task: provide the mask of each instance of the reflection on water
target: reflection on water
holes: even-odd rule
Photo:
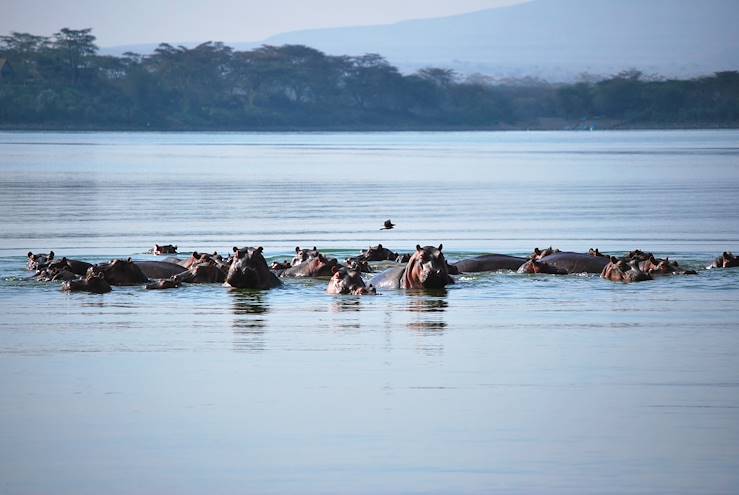
[[[264,291],[258,291],[239,289],[227,289],[232,301],[231,307],[234,318],[232,324],[234,338],[233,343],[234,350],[241,351],[257,352],[265,349],[264,333],[268,324],[267,313],[269,313],[269,307],[266,301],[266,295]]]
[[[448,326],[445,320],[446,316],[446,312],[449,305],[447,300],[448,292],[445,288],[437,290],[408,291],[406,309],[413,315],[414,319],[406,324],[408,329],[419,332],[432,334],[444,331]]]

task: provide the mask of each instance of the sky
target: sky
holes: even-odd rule
[[[0,0],[0,34],[7,34],[13,31],[50,35],[63,27],[77,29],[91,27],[100,47],[144,43],[204,41],[220,41],[233,42],[260,41],[275,34],[302,29],[394,23],[403,20],[446,16],[518,3],[524,0],[375,0],[369,1],[331,0],[126,0]]]

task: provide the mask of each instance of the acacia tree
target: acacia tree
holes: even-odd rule
[[[91,28],[76,30],[64,28],[53,35],[53,40],[50,47],[53,49],[57,58],[60,73],[66,75],[73,85],[78,85],[82,74],[89,68],[91,59],[97,52],[98,48],[95,44],[95,36],[91,34]]]

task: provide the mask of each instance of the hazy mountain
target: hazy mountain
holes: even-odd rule
[[[689,75],[727,69],[739,69],[739,31],[736,26],[739,15],[739,0],[533,0],[526,3],[442,18],[408,21],[390,25],[297,31],[274,36],[263,42],[270,44],[301,43],[334,54],[380,53],[401,67],[417,67],[428,65],[452,66],[464,72],[481,72],[500,75],[523,74],[560,78],[584,71],[607,73],[633,67],[647,71],[671,75]]]
[[[525,3],[448,17],[409,21],[388,25],[295,31],[274,36],[259,43],[226,43],[239,49],[250,49],[261,44],[304,44],[334,55],[344,54],[355,55],[372,52],[382,54],[392,63],[407,71],[430,65],[450,67],[464,73],[478,72],[499,77],[535,76],[553,80],[572,80],[581,72],[609,74],[631,67],[650,73],[684,77],[724,70],[739,70],[739,30],[735,27],[739,14],[739,0],[532,0]],[[153,49],[155,45],[138,45],[105,50],[109,53],[122,53],[124,48],[145,53]]]

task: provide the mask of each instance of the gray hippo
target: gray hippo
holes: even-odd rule
[[[598,256],[593,256],[586,254],[570,252],[556,252],[556,253],[541,257],[532,259],[525,263],[518,269],[518,273],[541,273],[564,274],[587,273],[600,274],[605,266],[609,264],[609,258]]]
[[[446,261],[442,252],[443,244],[438,247],[428,246],[423,247],[417,245],[416,250],[405,267],[390,268],[375,276],[369,283],[373,286],[380,289],[439,289],[455,282],[448,273]]]
[[[63,257],[64,258],[51,260],[48,264],[48,268],[56,270],[66,270],[77,275],[82,276],[86,275],[89,268],[93,266],[93,264],[82,261],[70,259]]]
[[[296,253],[291,262],[291,266],[295,266],[304,262],[311,258],[315,258],[319,256],[320,252],[315,245],[312,249],[301,249],[298,245],[295,249],[295,253]]]
[[[100,294],[111,292],[111,286],[105,279],[105,275],[101,272],[93,273],[91,270],[84,279],[73,280],[67,281],[62,284],[62,290],[67,291],[82,291]]]
[[[358,255],[347,259],[347,261],[364,261],[368,262],[375,261],[384,261],[388,260],[393,261],[397,259],[399,255],[396,253],[382,246],[382,244],[378,244],[377,246],[371,246],[366,250],[364,250]]]
[[[268,289],[281,286],[282,284],[275,274],[270,271],[262,254],[263,248],[244,247],[240,249],[234,246],[233,251],[234,253],[225,283],[230,286],[235,288],[258,289]]]
[[[329,281],[327,289],[328,294],[374,295],[376,295],[376,289],[371,285],[367,287],[364,282],[359,271],[345,268],[341,268],[335,267],[334,274]]]
[[[165,279],[185,272],[187,270],[181,265],[164,261],[135,261],[136,266],[137,265],[147,278],[154,279]]]
[[[648,273],[640,269],[638,261],[634,260],[628,262],[622,259],[611,257],[608,264],[602,269],[601,277],[616,282],[628,283],[652,280],[652,276]]]
[[[475,257],[461,260],[451,264],[461,273],[473,273],[490,271],[509,270],[516,271],[528,260],[524,258],[499,254],[486,254]]]

